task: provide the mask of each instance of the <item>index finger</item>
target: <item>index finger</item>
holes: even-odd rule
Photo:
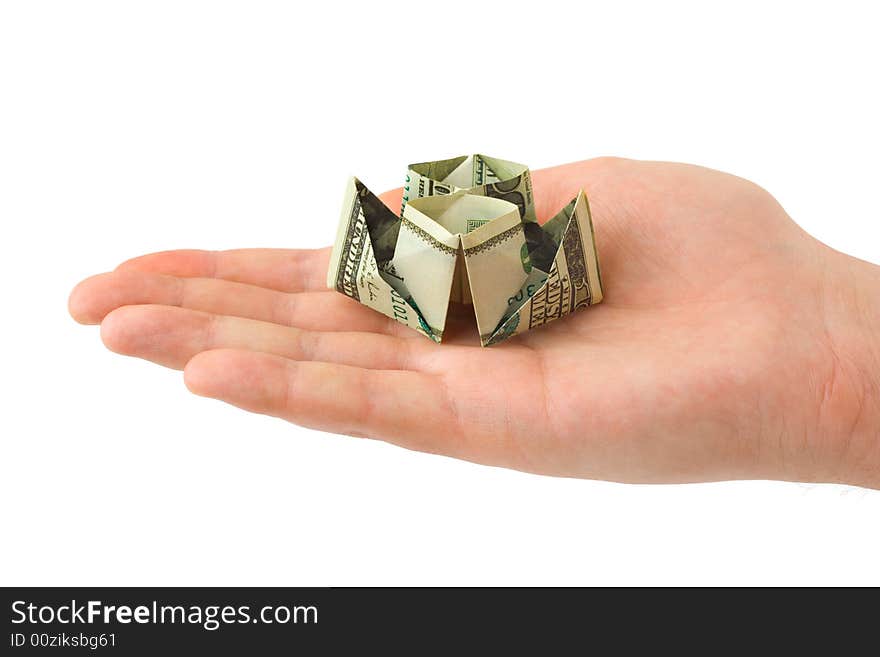
[[[327,247],[319,249],[281,249],[259,248],[218,251],[196,250],[173,250],[154,253],[134,258],[120,264],[116,269],[160,274],[188,278],[213,278],[252,285],[289,293],[321,291],[326,289],[326,278],[331,248]],[[384,193],[379,198],[396,213],[399,209],[402,201],[402,187]]]
[[[118,271],[134,271],[174,276],[185,278],[211,278],[252,285],[288,293],[326,290],[326,276],[330,252],[329,248],[316,249],[242,249],[223,251],[189,250],[176,250],[153,253],[128,260],[117,267]]]

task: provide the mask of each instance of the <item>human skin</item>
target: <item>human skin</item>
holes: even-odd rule
[[[801,230],[769,193],[742,178],[692,165],[600,158],[532,172],[538,216],[543,222],[584,188],[590,200],[605,291],[603,303],[490,348],[480,348],[473,317],[458,309],[440,345],[324,286],[330,250],[171,251],[139,257],[80,283],[70,295],[70,313],[82,324],[101,324],[101,337],[110,350],[183,370],[190,391],[320,430],[385,440],[405,447],[542,474],[633,482],[686,482],[758,478],[880,486],[880,267],[834,251]],[[382,196],[391,209],[400,207],[400,189]]]

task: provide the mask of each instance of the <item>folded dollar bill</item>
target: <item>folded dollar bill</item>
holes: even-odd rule
[[[328,273],[328,286],[404,324],[438,342],[442,340],[450,301],[472,305],[482,345],[488,346],[601,301],[603,293],[588,201],[583,190],[543,226],[537,223],[529,169],[521,164],[478,154],[410,165],[404,186],[402,210],[398,217],[355,177],[348,182]]]

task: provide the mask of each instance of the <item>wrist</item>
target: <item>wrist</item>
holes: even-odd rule
[[[825,255],[827,264],[824,288],[824,321],[831,360],[828,367],[829,374],[821,390],[818,434],[818,441],[832,451],[827,462],[835,466],[827,478],[850,484],[880,488],[880,267],[828,249]]]

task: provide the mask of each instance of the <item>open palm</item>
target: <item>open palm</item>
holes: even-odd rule
[[[81,283],[71,295],[70,308],[77,321],[102,324],[101,335],[109,349],[185,370],[185,382],[193,392],[321,430],[378,438],[411,448],[541,473],[632,481],[683,481],[751,477],[812,478],[817,449],[794,459],[794,444],[819,439],[822,405],[849,403],[845,388],[829,398],[827,384],[835,375],[834,347],[824,333],[822,271],[827,249],[799,229],[767,192],[740,178],[694,166],[604,158],[533,172],[538,218],[547,219],[584,188],[590,199],[606,296],[603,303],[490,348],[480,348],[473,317],[460,307],[453,315],[443,344],[436,344],[325,286],[329,250],[176,251],[143,256]],[[399,189],[382,197],[391,208],[399,207]]]

